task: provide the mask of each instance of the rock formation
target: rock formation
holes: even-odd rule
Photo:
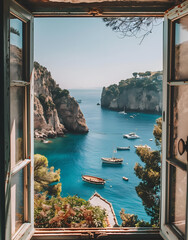
[[[45,68],[35,61],[34,86],[35,90],[34,107],[34,131],[35,138],[45,138],[50,137],[63,136],[65,132],[84,133],[88,133],[88,128],[84,117],[80,109],[79,105],[75,99],[69,95],[69,91],[65,89],[63,91],[56,83],[52,78],[50,72]]]
[[[130,111],[144,112],[157,113],[161,113],[162,109],[162,72],[156,72],[148,76],[143,77],[139,78],[132,78],[125,80],[120,81],[118,85],[117,84],[111,85],[108,87],[104,87],[102,92],[101,99],[101,107],[106,108],[117,111],[121,110]]]

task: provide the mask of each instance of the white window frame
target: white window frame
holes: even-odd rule
[[[168,118],[169,106],[168,85],[171,86],[183,85],[188,84],[188,82],[170,81],[172,80],[169,73],[171,72],[171,66],[170,66],[172,58],[171,54],[172,42],[172,30],[171,26],[174,21],[188,14],[188,0],[180,5],[176,6],[171,10],[166,12],[164,18],[164,23],[163,42],[164,40],[163,49],[163,117],[162,130],[163,128],[162,135],[162,150],[161,183],[161,229],[160,233],[163,238],[169,240],[177,240],[181,239],[179,235],[173,229],[168,222],[167,218],[168,212],[167,213],[168,206],[167,208],[168,200],[168,188],[167,181],[168,183],[167,165],[166,167],[167,160],[167,156],[168,148],[167,150],[168,142],[168,135],[167,137],[169,119]],[[187,230],[188,224],[188,194],[187,194],[186,201],[186,218],[185,220],[186,224],[186,228],[185,239],[188,240],[188,234]],[[187,186],[187,193],[188,193],[188,184]]]
[[[11,182],[11,177],[23,169],[24,171],[24,189],[25,187],[24,196],[24,221],[25,221],[11,238],[11,209],[7,219],[6,228],[6,239],[18,240],[26,240],[31,239],[34,232],[34,168],[34,141],[33,143],[34,136],[34,132],[33,128],[34,124],[33,114],[34,100],[34,81],[33,58],[33,35],[34,25],[33,17],[30,13],[15,2],[11,0],[10,7],[10,13],[22,21],[25,25],[25,29],[23,37],[24,44],[25,46],[23,55],[25,55],[24,61],[24,70],[26,79],[21,79],[18,81],[11,81],[10,87],[15,87],[17,86],[25,88],[25,96],[23,101],[25,102],[24,113],[24,139],[24,154],[26,158],[19,162],[11,169],[10,176],[10,184]],[[8,195],[6,201],[9,201],[11,207],[11,202],[15,200]]]

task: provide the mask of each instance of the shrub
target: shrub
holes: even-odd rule
[[[71,227],[80,227],[78,228],[85,227],[83,228],[92,227],[107,227],[107,216],[106,211],[98,207],[91,206],[89,202],[76,196],[69,196],[64,198],[60,197],[52,197],[48,200],[46,193],[35,195],[34,208],[35,227],[40,228],[48,228]]]

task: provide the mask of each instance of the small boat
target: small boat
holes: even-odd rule
[[[142,145],[134,145],[135,148],[142,147]]]
[[[128,181],[129,179],[128,178],[123,176],[122,178],[123,180]]]
[[[134,118],[135,117],[131,115],[130,118]]]
[[[122,158],[114,158],[116,157],[108,158],[103,158],[102,156],[101,161],[102,159],[103,163],[114,164],[122,164],[123,160]]]
[[[46,144],[51,143],[52,143],[52,141],[46,140],[45,140],[40,141]]]
[[[100,103],[97,103],[97,105],[100,105]]]
[[[144,147],[150,149],[152,148],[146,144],[144,145],[134,145],[135,148],[142,147]]]
[[[126,147],[117,147],[117,150],[130,150],[130,146]]]
[[[82,103],[82,101],[83,100],[79,99],[78,98],[77,103]]]
[[[82,175],[82,180],[89,183],[100,185],[104,185],[106,181],[102,178],[97,177],[88,175]]]
[[[133,133],[125,134],[122,136],[125,138],[132,139],[136,139],[141,138],[137,135],[135,134],[137,133],[131,132]]]
[[[124,106],[124,110],[119,112],[119,114],[128,114],[125,112],[125,108]]]
[[[149,141],[153,141],[153,139],[149,139]]]

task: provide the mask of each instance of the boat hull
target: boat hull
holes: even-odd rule
[[[140,137],[136,136],[132,136],[132,137],[127,135],[123,135],[124,138],[131,139],[138,139]]]
[[[89,183],[94,184],[100,185],[104,185],[106,181],[103,179],[98,177],[86,175],[82,175],[82,180]]]
[[[117,147],[117,150],[121,151],[126,150],[130,150],[130,147]]]
[[[127,177],[123,177],[121,178],[125,181],[128,181],[128,178]]]
[[[117,159],[105,158],[101,158],[101,159],[103,163],[112,164],[122,164],[123,160],[124,159]]]

